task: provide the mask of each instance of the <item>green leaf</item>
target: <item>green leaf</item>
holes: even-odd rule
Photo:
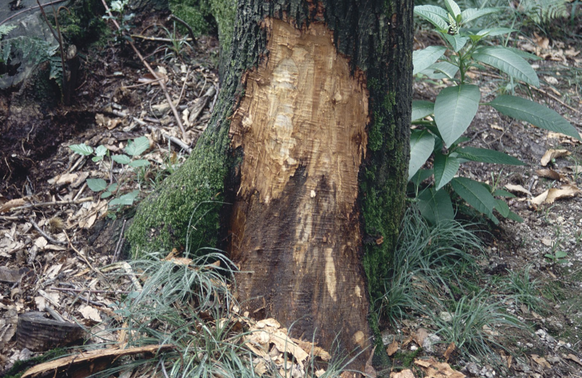
[[[139,194],[140,192],[139,190],[135,190],[130,193],[125,194],[111,201],[110,201],[109,205],[111,206],[126,205],[132,205]]]
[[[504,28],[500,27],[498,28],[488,28],[480,30],[476,35],[484,37],[485,36],[495,36],[507,34],[514,32],[518,31],[517,30],[509,28]]]
[[[480,212],[486,215],[496,224],[499,222],[493,214],[493,210],[496,205],[495,199],[485,187],[479,182],[463,177],[457,177],[451,180],[451,185],[456,193],[471,206]]]
[[[448,10],[454,17],[456,19],[461,13],[460,7],[458,5],[454,0],[445,0],[445,4]]]
[[[439,152],[435,152],[434,163],[435,189],[438,190],[451,181],[451,180],[455,175],[457,173],[460,166],[460,162],[455,153],[451,154],[445,155]]]
[[[511,210],[506,218],[512,220],[516,221],[517,222],[522,223],[525,221],[519,215],[512,211]]]
[[[124,149],[126,153],[132,156],[137,156],[141,154],[147,150],[150,146],[150,144],[148,138],[144,136],[137,138],[133,141],[129,141],[127,146]]]
[[[502,10],[501,8],[480,8],[482,9],[469,8],[461,12],[461,21],[464,25],[465,24],[473,20],[481,17],[486,15],[498,12]]]
[[[91,190],[95,192],[99,192],[106,189],[107,187],[107,183],[105,180],[101,179],[87,179],[86,181],[88,186]]]
[[[419,169],[415,175],[410,179],[409,178],[409,183],[410,183],[415,187],[417,187],[425,180],[432,177],[434,173],[432,169]]]
[[[510,47],[506,47],[506,49],[511,51],[517,55],[527,60],[531,60],[535,61],[537,60],[541,60],[542,58],[535,55],[519,49],[517,48]]]
[[[422,192],[418,197],[418,208],[424,218],[430,223],[434,225],[446,221],[454,220],[454,212],[451,200],[449,194],[443,189],[436,191],[432,188],[429,188]]]
[[[553,110],[546,107],[535,102],[514,96],[506,95],[500,95],[488,104],[503,114],[514,118],[528,122],[538,127],[548,130],[561,133],[572,137],[581,140],[580,135],[576,129],[565,119]]]
[[[438,80],[446,77],[452,79],[456,74],[459,70],[459,67],[451,63],[445,61],[441,61],[433,64],[429,67],[421,72],[423,74],[433,79]]]
[[[479,107],[480,93],[478,86],[465,84],[463,85],[445,88],[437,95],[434,108],[435,120],[440,134],[446,144],[450,146],[465,132],[473,119]]]
[[[449,34],[443,32],[441,35],[444,39],[446,39],[453,49],[456,52],[460,51],[465,45],[469,40],[469,38],[467,37],[463,37],[457,34],[453,35],[449,35]]]
[[[100,198],[104,199],[108,198],[113,194],[110,191],[106,191],[101,194]]]
[[[100,145],[95,149],[95,153],[97,157],[102,157],[106,155],[108,151],[108,150],[105,146],[101,145]]]
[[[489,149],[476,148],[472,147],[463,147],[455,150],[459,155],[459,156],[469,160],[474,161],[496,164],[517,165],[526,165],[518,159],[501,152]]]
[[[472,56],[476,60],[497,68],[512,77],[539,88],[539,80],[537,75],[529,63],[518,55],[508,49],[498,46],[480,46],[475,51]]]
[[[443,31],[447,31],[449,26],[448,21],[448,15],[446,10],[442,8],[437,6],[427,5],[423,5],[419,6],[414,6],[414,13],[418,16],[424,19],[434,25],[438,29]]]
[[[91,160],[94,162],[98,162],[103,160],[103,156],[94,156]]]
[[[131,158],[129,156],[125,155],[121,154],[123,155],[114,155],[110,158],[114,161],[120,164],[126,165],[130,163],[131,162]]]
[[[410,157],[408,179],[412,178],[423,165],[430,156],[434,147],[435,137],[426,130],[422,131],[412,130],[410,138]]]
[[[496,210],[500,213],[500,215],[506,218],[509,216],[510,210],[508,204],[502,199],[495,199],[496,204],[495,206]]]
[[[419,100],[413,100],[412,103],[412,118],[411,116],[412,121],[419,120],[425,117],[434,113],[434,103],[429,101]]]
[[[134,167],[140,167],[149,166],[150,164],[149,160],[141,159],[140,160],[136,160],[129,163],[129,166]]]
[[[413,75],[417,74],[430,66],[443,56],[447,49],[443,46],[429,46],[426,48],[421,50],[417,50],[413,52],[413,67],[414,65]]]
[[[91,155],[93,152],[93,148],[83,143],[84,144],[70,145],[69,147],[72,151],[78,154],[85,156]]]
[[[496,189],[493,194],[494,196],[498,196],[508,198],[517,198],[515,197],[517,196],[512,193],[503,189]]]

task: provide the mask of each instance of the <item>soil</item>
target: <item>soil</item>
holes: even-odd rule
[[[109,318],[106,305],[114,302],[120,285],[130,284],[117,278],[104,285],[99,268],[119,260],[127,211],[107,210],[107,201],[86,187],[85,178],[117,179],[120,189],[118,196],[139,188],[142,197],[188,156],[187,150],[173,141],[180,140],[192,148],[211,113],[218,82],[216,65],[218,49],[216,37],[201,37],[196,48],[184,43],[175,51],[173,43],[134,37],[138,48],[164,79],[185,127],[182,133],[162,91],[127,44],[113,42],[82,51],[82,71],[71,106],[62,105],[44,112],[37,123],[19,129],[4,130],[0,143],[0,279],[0,371],[34,355],[33,348],[15,334],[18,314],[52,308],[65,318],[74,319],[86,326],[94,326]],[[547,189],[582,185],[582,146],[579,141],[529,126],[500,115],[492,108],[482,107],[467,133],[468,145],[504,151],[527,164],[518,167],[473,163],[464,164],[460,174],[504,188],[507,184],[520,185],[531,194],[519,193],[508,201],[510,208],[524,219],[523,223],[506,220],[488,230],[486,271],[500,275],[529,268],[531,276],[540,281],[540,291],[551,310],[544,314],[537,314],[522,308],[507,309],[531,324],[534,332],[518,336],[522,347],[507,376],[526,377],[582,377],[582,233],[582,195],[578,194],[536,206],[533,199]],[[532,98],[555,110],[582,131],[582,90],[579,85],[582,69],[582,40],[555,41],[543,48],[533,40],[522,39],[518,45],[545,58],[534,63],[542,83],[540,90],[531,89]],[[146,135],[153,146],[141,156],[152,164],[137,176],[117,164],[111,174],[108,165],[73,153],[68,146],[84,143],[95,148],[102,144],[114,153],[122,153],[128,141]],[[496,73],[475,73],[475,81],[482,89],[483,100],[492,100],[498,88],[507,85]],[[164,25],[165,20],[155,18],[137,22],[137,28],[144,37],[168,38],[163,29],[153,25]],[[416,80],[415,85],[416,98],[434,100],[440,85]],[[468,376],[492,376],[496,374],[488,366],[471,363],[458,367]],[[0,94],[0,120],[4,123],[9,116],[10,92]],[[541,160],[548,149],[563,149],[570,153],[542,166]],[[543,168],[551,169],[558,175],[553,179],[538,171]],[[418,40],[433,40],[434,36],[419,36]],[[89,311],[87,307],[100,309],[101,314]],[[126,269],[118,264],[115,269]]]

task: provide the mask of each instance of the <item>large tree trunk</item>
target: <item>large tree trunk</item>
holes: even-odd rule
[[[330,350],[335,340],[341,351],[349,352],[367,349],[357,359],[356,366],[362,367],[370,349],[370,300],[380,297],[402,214],[408,159],[408,131],[411,95],[412,17],[413,2],[409,0],[327,0],[316,3],[305,0],[270,1],[240,0],[231,56],[221,64],[225,69],[220,96],[211,123],[188,162],[140,207],[130,231],[130,239],[136,250],[176,247],[176,243],[186,244],[186,234],[191,231],[190,246],[218,245],[225,248],[242,271],[236,275],[239,300],[253,317],[274,317],[291,329],[292,334],[317,341]],[[190,221],[195,224],[196,232],[187,229]]]

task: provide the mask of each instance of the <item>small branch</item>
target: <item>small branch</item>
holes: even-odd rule
[[[32,6],[13,15],[7,18],[0,22],[0,26],[1,25],[18,16],[23,13],[31,11],[36,9],[40,7],[38,6]],[[44,6],[45,6],[57,4],[68,0],[58,0],[56,1],[51,2],[43,4],[41,5]]]
[[[124,219],[121,230],[118,242],[117,244],[113,255],[111,261],[112,264],[116,262],[120,253],[123,242],[125,240],[123,237],[124,231],[126,224],[127,219]]]
[[[182,141],[163,132],[158,128],[154,126],[149,125],[145,122],[137,118],[133,117],[133,120],[141,125],[146,127],[152,131],[160,131],[162,136],[166,139],[174,143],[190,154],[191,154],[192,150],[187,144]]]
[[[191,39],[193,42],[194,47],[198,47],[198,44],[193,31],[189,24],[184,21],[173,14],[171,14],[168,19],[172,19],[179,22],[180,23],[187,29]]]
[[[92,265],[84,255],[79,251],[75,248],[67,234],[66,231],[62,230],[65,235],[68,241],[69,247],[73,249],[77,255],[79,255],[89,267],[92,271],[99,273]]]
[[[91,197],[87,197],[77,200],[57,201],[47,202],[33,203],[17,207],[12,208],[11,211],[21,210],[30,208],[34,207],[49,206],[57,205],[74,204],[82,203],[91,201],[94,199]]]
[[[35,229],[44,237],[49,241],[54,244],[65,245],[68,243],[60,241],[59,241],[53,238],[44,232],[36,222],[30,216],[29,220],[32,224]]]
[[[149,41],[159,42],[168,43],[172,43],[174,40],[170,38],[166,38],[150,37],[141,35],[131,34],[130,36],[133,38],[141,39]],[[181,41],[185,41],[188,42],[193,40],[190,38],[184,38],[186,39],[181,39]]]
[[[92,294],[115,294],[113,295],[122,294],[129,294],[132,292],[128,291],[122,291],[100,290],[92,290],[84,289],[64,288],[54,287],[50,287],[45,290],[53,290],[71,292],[85,293]]]
[[[187,136],[179,114],[171,99],[164,81],[160,79],[154,70],[144,58],[135,45],[130,39],[128,42],[138,57],[144,65],[157,81],[158,79],[161,87],[177,122],[181,130],[183,139],[187,141]],[[123,32],[120,26],[112,14],[105,0],[101,0],[106,10],[106,13],[111,17],[110,19],[119,31]]]

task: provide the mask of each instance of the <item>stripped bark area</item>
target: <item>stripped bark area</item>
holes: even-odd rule
[[[232,118],[230,130],[233,149],[242,149],[239,186],[230,223],[231,236],[230,253],[243,272],[237,275],[238,294],[243,306],[254,316],[273,316],[284,324],[292,325],[291,334],[317,341],[329,348],[337,338],[345,352],[369,346],[368,299],[362,264],[362,234],[358,195],[358,175],[367,144],[368,98],[364,72],[352,70],[347,58],[338,52],[333,42],[333,33],[320,21],[299,29],[281,20],[266,18],[265,25],[268,34],[267,55],[259,65],[244,76],[245,92]]]

